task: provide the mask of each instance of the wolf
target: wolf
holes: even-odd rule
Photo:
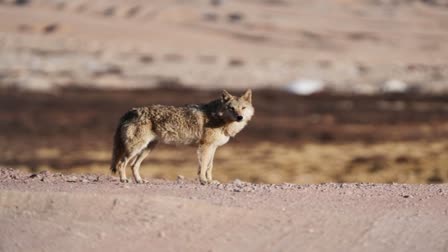
[[[171,144],[198,145],[197,153],[199,162],[198,173],[199,180],[202,185],[215,182],[212,177],[213,159],[217,148],[225,144],[245,127],[254,115],[254,108],[252,104],[252,92],[249,88],[241,97],[234,96],[224,90],[219,98],[205,104],[192,104],[179,107],[162,105],[152,105],[143,107],[132,108],[122,116],[115,132],[111,165],[110,169],[114,174],[118,171],[121,182],[129,182],[126,176],[126,166],[130,164],[135,182],[139,184],[143,182],[139,172],[140,166],[142,162],[158,143]]]

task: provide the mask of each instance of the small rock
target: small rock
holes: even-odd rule
[[[283,183],[280,188],[283,189],[283,190],[292,188],[294,185],[289,183]]]
[[[165,232],[161,231],[159,231],[158,236],[158,237],[163,238],[166,236]]]
[[[84,183],[88,183],[90,181],[86,179],[82,179],[81,182]]]
[[[235,58],[231,58],[233,59],[229,59],[228,65],[234,67],[236,67],[244,65],[244,61],[241,59]]]
[[[75,176],[70,176],[66,178],[66,182],[77,182],[78,178]]]
[[[116,11],[115,7],[110,7],[106,8],[103,12],[103,15],[106,16],[113,16],[116,12]]]
[[[246,187],[245,188],[245,192],[254,192],[254,188],[252,187],[248,187],[250,186]]]
[[[139,58],[140,62],[148,64],[149,63],[153,62],[154,60],[154,58],[150,55],[143,55]]]
[[[210,182],[210,185],[216,185],[216,186],[222,183],[218,182],[220,181],[214,180]]]
[[[229,13],[227,17],[229,22],[235,23],[238,22],[243,21],[241,20],[245,17],[244,16],[242,13],[234,12],[233,13]]]
[[[64,176],[60,173],[54,173],[53,172],[52,177],[62,177]]]
[[[235,179],[232,183],[235,185],[243,185],[243,182],[241,180],[237,179]]]
[[[55,23],[51,23],[53,24],[49,24],[44,27],[43,28],[43,32],[47,34],[52,33],[59,29],[59,25]]]
[[[99,176],[93,175],[87,175],[87,177],[86,178],[90,181],[95,181],[98,177]]]
[[[177,180],[184,180],[185,178],[185,177],[181,175],[177,175]]]
[[[42,171],[38,174],[44,176],[49,176],[50,174],[50,172],[46,170]]]

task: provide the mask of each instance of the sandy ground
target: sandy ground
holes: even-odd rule
[[[152,87],[168,81],[175,81],[191,87],[204,88],[282,87],[297,80],[310,79],[322,82],[326,88],[340,92],[369,94],[385,91],[446,93],[448,41],[448,9],[445,1],[402,0],[390,1],[360,0],[323,0],[307,1],[301,0],[187,1],[161,0],[156,1],[80,0],[64,0],[54,1],[42,0],[22,1],[28,4],[13,4],[18,1],[0,1],[0,86],[16,86],[26,89],[47,91],[60,86],[77,85],[121,88]]]
[[[375,0],[247,0],[235,1],[157,0],[151,1],[87,0],[0,0],[0,165],[16,169],[0,168],[0,251],[137,251],[397,251],[448,251],[448,186],[448,176],[448,133],[447,104],[448,6],[446,1],[406,0],[383,1]],[[216,89],[229,88],[232,92],[254,87],[255,117],[245,130],[217,153],[215,177],[225,184],[201,186],[193,180],[197,163],[194,148],[160,147],[145,161],[142,174],[149,180],[145,185],[122,184],[108,174],[112,134],[120,115],[131,107],[159,103],[177,105],[210,101],[218,95]],[[310,88],[315,95],[301,96],[281,91],[288,87]],[[371,182],[388,184],[348,184],[344,182]],[[235,179],[257,183],[273,183],[277,185],[245,183]],[[175,180],[180,173],[185,179]]]
[[[142,185],[119,183],[114,177],[91,175],[64,175],[47,173],[29,174],[2,167],[0,171],[0,251],[149,251],[367,251],[448,251],[448,185],[360,184],[276,185],[247,183],[237,180],[227,184],[200,186],[197,182],[180,179],[176,181],[152,180]]]

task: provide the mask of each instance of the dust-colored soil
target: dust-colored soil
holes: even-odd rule
[[[354,251],[448,251],[448,186],[448,175],[448,64],[448,15],[447,0],[382,0],[284,0],[198,1],[156,0],[152,1],[84,0],[0,0],[0,164],[13,169],[0,168],[0,251]],[[240,90],[254,87],[255,116],[246,129],[216,153],[214,177],[225,184],[202,186],[194,181],[197,165],[195,149],[191,147],[161,146],[144,161],[142,172],[148,184],[120,184],[108,171],[113,133],[119,117],[131,107],[157,103],[178,105],[208,101],[218,96],[221,88]],[[312,96],[298,96],[278,90],[296,90],[312,89]],[[381,184],[348,184],[344,182],[373,182]],[[323,182],[337,183],[308,185]]]
[[[369,94],[397,88],[401,91],[447,92],[448,66],[445,59],[448,54],[448,10],[446,1],[404,0],[388,1],[364,0],[308,1],[302,0],[182,1],[166,0],[144,1],[94,0],[65,0],[53,1],[41,0],[19,1],[0,1],[0,86],[17,86],[28,89],[46,90],[75,83],[87,86],[116,87],[122,88],[153,87],[161,81],[174,80],[189,86],[205,88],[281,87],[298,79],[315,79],[321,81],[327,88],[341,92]]]
[[[201,186],[197,182],[180,179],[176,181],[152,180],[145,184],[122,184],[111,176],[54,174],[47,172],[35,174],[22,173],[12,169],[1,168],[0,173],[0,251],[7,251],[164,251],[393,251],[446,251],[448,247],[448,185],[335,184],[301,185],[284,184],[276,185],[246,183],[238,180],[228,184]]]

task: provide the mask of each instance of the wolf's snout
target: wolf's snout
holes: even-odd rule
[[[239,116],[241,115],[237,116],[237,118],[236,118],[238,122],[242,121],[243,120],[243,116]]]

